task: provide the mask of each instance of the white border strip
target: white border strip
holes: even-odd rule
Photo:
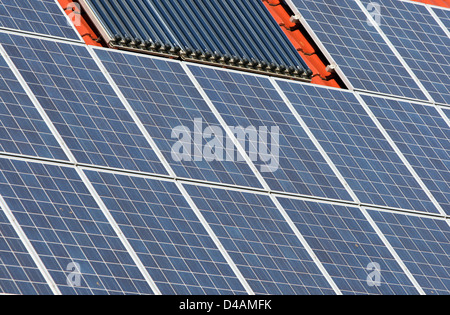
[[[249,295],[254,295],[254,293],[249,285],[231,258],[226,251],[218,238],[208,224],[206,220],[196,206],[181,183],[177,181],[177,178],[175,173],[166,159],[139,118],[139,117],[133,109],[99,58],[96,54],[93,48],[89,47],[88,50],[102,72],[129,113],[151,147],[164,166],[167,171],[175,182],[178,188],[189,204],[199,220],[233,271]]]
[[[10,209],[7,204],[3,197],[0,194],[0,206],[3,210],[9,221],[33,260],[39,270],[49,286],[54,295],[62,295],[58,287],[51,276],[49,272],[42,261],[31,243]]]
[[[378,235],[391,254],[400,266],[408,278],[414,286],[420,295],[427,295],[412,274],[403,261],[382,232],[377,225],[368,212],[365,208],[360,208],[361,211],[367,220]]]
[[[257,168],[234,135],[216,108],[213,103],[186,64],[182,62],[182,65],[189,77],[204,99],[226,132],[229,138],[232,139],[238,151],[244,158],[262,184],[269,192],[269,196],[281,214],[312,259],[332,288],[337,295],[342,295],[340,290],[331,277],[300,232],[285,210],[271,191],[269,186],[257,169]]]
[[[440,213],[441,215],[446,216],[445,212],[434,196],[422,180],[418,174],[399,148],[386,130],[373,113],[370,108],[365,102],[361,96],[357,92],[353,93],[376,125],[379,131],[380,131],[404,164],[407,167],[411,174],[416,180],[422,189],[427,195]]]
[[[399,60],[405,69],[409,74],[424,94],[431,103],[435,103],[435,101],[415,74],[413,70],[409,66],[408,64],[402,56],[389,39],[380,26],[374,19],[372,15],[368,12],[366,7],[364,5],[360,0],[354,0],[356,4],[360,7],[361,11],[366,15],[368,19],[381,36],[385,42]]]
[[[450,128],[450,119],[444,111],[445,110],[441,107],[437,106],[435,107],[442,117],[446,122],[449,126]],[[444,108],[449,111],[450,114],[450,108]]]
[[[97,193],[95,189],[86,175],[81,169],[77,167],[76,170],[78,174],[99,206],[102,212],[107,219],[109,223],[131,257],[133,261],[151,288],[155,295],[162,295],[159,289],[154,281],[149,274],[147,270],[129,242],[121,230],[119,226],[103,202],[101,198]]]

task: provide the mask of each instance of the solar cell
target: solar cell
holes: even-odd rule
[[[439,294],[446,295],[450,294],[450,260],[449,256],[450,248],[450,231],[448,223],[442,220],[436,220],[422,217],[408,216],[399,214],[370,211],[370,214],[415,278],[426,294],[433,295]]]
[[[442,9],[436,7],[432,7],[432,9],[436,14],[442,22],[447,29],[449,32],[450,30],[450,10]]]
[[[291,83],[286,81],[278,81],[280,86],[299,114],[304,120],[338,169],[362,203],[420,211],[438,213],[438,211],[421,187],[354,95],[346,91],[326,89],[309,85]]]
[[[30,99],[9,67],[2,56],[0,56],[0,151],[9,153],[18,154],[51,159],[68,160],[62,149]]]
[[[244,128],[251,126],[258,130],[262,127],[268,128],[267,144],[272,149],[267,152],[261,151],[263,141],[249,141],[248,153],[253,151],[261,153],[253,161],[272,190],[345,200],[351,200],[346,190],[282,99],[269,80],[265,77],[249,75],[237,72],[198,66],[188,66],[227,124],[232,127],[242,126]],[[273,164],[271,170],[262,171],[269,164]],[[271,155],[270,163],[263,161]],[[274,132],[276,127],[280,130]],[[278,131],[279,137],[275,136]]]
[[[425,6],[419,4],[394,0],[386,0],[381,3],[382,17],[382,21],[380,27],[422,83],[426,89],[437,103],[450,104],[450,39],[430,13]],[[365,5],[369,5],[370,0],[361,0]]]
[[[414,168],[427,187],[432,193],[447,214],[450,214],[450,127],[438,112],[435,107],[389,99],[367,96],[363,95],[363,99],[368,104],[372,111],[397,145],[409,162]]]
[[[337,285],[344,294],[382,294],[386,295],[399,294],[414,294],[418,293],[399,265],[365,217],[359,209],[333,205],[282,198],[278,198],[281,204],[324,266]],[[373,270],[368,267],[375,263],[379,265],[384,277],[376,284],[368,280],[375,280],[368,277]]]
[[[54,0],[35,0],[31,1],[11,0],[3,0],[0,4],[0,28],[5,28],[51,36],[80,41],[80,37],[59,6]]]
[[[0,294],[10,294],[33,295],[39,294],[44,295],[51,295],[52,292],[24,245],[12,227],[1,207],[0,208]]]
[[[217,248],[185,199],[174,183],[134,177],[87,171],[87,175],[98,193],[152,277],[162,294],[194,295],[205,294],[221,294],[225,295],[236,294],[245,294],[245,290],[220,252]]]
[[[97,54],[129,103],[137,114],[151,136],[178,177],[258,188],[263,188],[246,162],[225,159],[225,155],[220,159],[208,160],[204,154],[204,149],[210,140],[204,137],[204,131],[208,128],[222,128],[207,104],[204,100],[179,63],[156,58],[152,58],[108,50],[96,50]],[[181,128],[186,128],[189,132],[190,141],[186,141],[189,148],[185,150],[188,156],[182,159],[174,158],[173,152],[180,153],[178,149],[174,149],[179,141],[178,134],[174,136],[173,132]],[[196,129],[195,119],[200,119],[201,125]]]
[[[251,287],[256,294],[288,295],[297,294],[335,294],[329,284],[289,226],[269,196],[248,193],[185,185],[187,191]]]
[[[79,163],[89,164],[152,173],[167,174],[162,164],[113,90],[85,47],[81,46],[6,34],[0,34],[0,41],[18,69]]]
[[[367,17],[354,0],[292,0],[292,3],[296,6],[315,34],[331,55],[344,74],[349,80],[355,89],[364,90],[422,100],[428,100],[417,84],[373,25],[369,22]]]
[[[151,290],[123,245],[74,169],[15,160],[0,159],[0,190],[4,199],[60,290],[62,294],[152,294]]]
[[[448,109],[443,109],[443,111],[446,116],[446,117],[450,119],[450,110]]]

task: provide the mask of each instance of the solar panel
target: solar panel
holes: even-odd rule
[[[152,173],[167,174],[163,166],[150,146],[104,76],[101,72],[85,47],[76,45],[55,42],[6,34],[0,34],[0,41],[44,109],[79,163],[89,164]]]
[[[62,167],[22,161],[0,159],[0,190],[4,199],[60,290],[64,295],[82,294],[152,294],[151,290],[123,245],[74,169]]]
[[[309,85],[297,84],[279,80],[279,85],[295,108],[307,124],[357,196],[362,203],[427,212],[438,213],[436,208],[378,128],[353,94],[345,91],[326,89]]]
[[[450,248],[450,233],[448,223],[442,220],[436,220],[422,217],[408,216],[399,214],[370,211],[370,214],[415,278],[426,294],[431,295],[439,294],[446,295],[450,294],[450,260],[449,256]]]
[[[394,0],[386,0],[381,3],[382,17],[381,28],[398,51],[419,79],[426,89],[437,103],[450,104],[450,39],[424,5]],[[369,5],[370,0],[361,0],[365,5]]]
[[[0,28],[5,28],[51,36],[80,41],[80,37],[63,12],[61,8],[54,0],[35,0],[31,1],[11,0],[3,0],[0,4]]]
[[[20,239],[9,222],[0,206],[0,294],[43,295],[52,295],[51,290]]]
[[[450,119],[450,110],[448,109],[443,109],[443,111],[446,116],[446,117]]]
[[[436,7],[432,7],[432,9],[436,14],[445,26],[447,27],[448,31],[450,31],[450,10],[442,9]]]
[[[367,17],[354,0],[292,0],[315,34],[328,51],[344,74],[356,90],[364,90],[422,100],[427,100],[427,98],[397,57],[378,32],[368,21]]]
[[[302,294],[333,294],[334,292],[320,271],[271,200],[268,196],[255,194],[186,185],[186,189],[253,290],[257,294],[283,295]]]
[[[174,183],[134,177],[87,171],[87,175],[105,204],[145,266],[160,290],[164,294],[190,295],[209,294],[245,294],[245,290],[222,255],[213,242],[187,202]]]
[[[104,39],[110,46],[124,49],[170,55],[187,60],[194,60],[222,66],[237,67],[251,71],[262,71],[280,74],[310,80],[312,72],[274,19],[261,0],[231,1],[153,0],[142,1],[138,0],[113,1],[106,0],[85,0],[92,12],[91,19],[98,20],[106,35]],[[272,62],[275,67],[268,67]]]
[[[388,99],[368,96],[363,96],[364,101],[368,104],[372,111],[408,160],[445,211],[450,215],[450,127],[438,112],[435,107]]]
[[[30,99],[5,61],[0,55],[0,151],[15,154],[62,160],[68,160],[62,149]]]
[[[208,128],[222,128],[207,104],[204,100],[179,63],[156,58],[143,57],[137,55],[106,50],[96,50],[97,54],[116,83],[162,152],[165,158],[179,177],[236,185],[263,188],[246,162],[232,161],[226,159],[224,153],[221,159],[215,159],[211,162],[203,153],[206,146],[210,139],[204,138],[204,131]],[[179,141],[178,134],[174,136],[173,132],[181,128],[186,128],[189,132],[190,141],[186,144],[189,148],[182,151],[174,149]],[[200,124],[195,124],[196,119],[200,119]],[[188,153],[187,157],[182,156],[182,153]],[[174,158],[174,153],[180,154]],[[197,136],[200,140],[196,141]]]
[[[377,294],[390,295],[419,294],[399,265],[370,224],[359,209],[333,205],[282,198],[278,198],[281,204],[324,266],[337,285],[344,294]],[[375,263],[379,265],[383,275],[379,283],[374,285],[369,276],[372,270],[368,268]]]
[[[350,196],[334,173],[282,99],[269,80],[265,77],[249,75],[237,72],[197,66],[189,66],[199,83],[229,126],[235,127],[240,126],[244,128],[253,127],[258,130],[262,127],[266,127],[271,135],[267,137],[267,142],[272,149],[268,155],[273,157],[269,163],[264,162],[264,150],[261,151],[261,142],[256,149],[257,141],[250,141],[248,152],[260,152],[259,157],[253,161],[259,170],[263,171],[268,164],[273,164],[272,171],[264,171],[262,175],[272,190],[336,199],[351,200]],[[279,140],[277,138],[273,128],[279,128]],[[272,148],[279,148],[279,153]]]

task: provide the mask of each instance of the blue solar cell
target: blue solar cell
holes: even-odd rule
[[[450,110],[446,109],[443,109],[443,111],[446,116],[446,117],[450,119]]]
[[[201,153],[210,140],[202,136],[207,127],[221,128],[219,123],[198,91],[178,62],[172,62],[156,58],[143,57],[125,53],[102,50],[96,50],[98,55],[130,104],[133,108],[175,172],[180,177],[236,185],[263,188],[246,162],[226,161],[224,154],[220,159],[209,162],[203,154],[199,154],[192,147],[197,146]],[[182,151],[173,149],[179,141],[178,137],[173,137],[173,131],[183,126],[189,130],[191,139],[187,144],[189,148],[185,150],[188,155],[185,161],[174,160],[173,153]],[[195,119],[200,119],[202,124],[199,128],[200,141],[196,141],[194,135],[195,130],[194,123]]]
[[[257,294],[287,295],[298,294],[334,294],[329,284],[273,203],[270,197],[261,195],[186,185],[186,189],[190,195],[253,290]]]
[[[346,91],[326,89],[309,85],[280,81],[279,85],[309,127],[362,203],[428,212],[439,213],[435,206],[380,131],[354,95]]]
[[[394,0],[385,0],[381,3],[382,17],[381,28],[404,59],[436,102],[450,105],[450,39],[424,5]],[[368,5],[372,0],[361,0],[364,4]]]
[[[442,220],[435,220],[427,218],[380,212],[376,211],[370,211],[370,214],[396,251],[409,270],[413,275],[426,294],[437,294],[448,295],[450,292],[450,229],[448,223]]]
[[[433,194],[444,210],[450,215],[450,127],[438,112],[435,107],[375,97],[363,96],[364,101],[368,104],[372,111],[397,145],[423,181],[427,187]]]
[[[62,293],[67,294],[151,294],[152,291],[123,245],[74,169],[21,161],[0,159],[0,189],[3,197]],[[78,275],[73,274],[76,265],[70,264],[79,264],[80,282],[76,281]]]
[[[4,152],[52,159],[67,160],[66,156],[62,149],[30,99],[3,58],[0,55],[0,151]]]
[[[70,23],[57,3],[53,0],[35,0],[31,1],[11,0],[2,0],[0,4],[0,28],[5,28],[29,32],[75,40],[81,40],[74,27]]]
[[[117,96],[97,66],[85,47],[5,34],[0,34],[0,41],[17,67],[79,163],[83,163],[152,173],[167,174],[162,164]]]
[[[364,90],[423,100],[427,100],[425,95],[375,28],[368,21],[367,17],[354,0],[292,0],[319,39],[345,74],[355,89]]]
[[[190,295],[207,294],[246,294],[245,290],[220,252],[174,183],[152,180],[141,178],[88,171],[87,175],[114,218],[163,294],[186,294]]]
[[[442,9],[434,7],[432,9],[436,14],[445,26],[447,27],[448,31],[450,31],[450,10],[446,9]]]
[[[271,171],[262,171],[266,164],[261,156],[253,161],[272,190],[345,200],[352,200],[347,192],[321,154],[315,146],[268,79],[264,77],[249,75],[237,72],[197,66],[189,66],[194,75],[228,125],[234,127],[240,126],[246,128],[250,126],[256,129],[267,127],[271,135],[267,138],[273,138],[268,146],[272,148],[269,153],[272,157],[271,163],[276,164]],[[261,142],[257,148],[257,141],[250,142],[247,152],[261,150]],[[275,136],[274,127],[279,128],[279,140]],[[279,153],[272,149],[279,148]]]
[[[20,239],[9,222],[0,206],[0,294],[9,294],[32,295],[40,294],[43,295],[52,295],[51,290]]]
[[[375,231],[359,209],[290,199],[279,198],[280,202],[326,269],[337,285],[344,294],[377,294],[390,295],[419,294],[415,288]],[[368,277],[371,272],[368,268],[373,263],[379,264],[382,271],[382,278],[378,286],[369,286]]]

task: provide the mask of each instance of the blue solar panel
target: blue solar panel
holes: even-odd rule
[[[17,67],[79,163],[83,163],[153,173],[166,174],[165,169],[129,114],[89,54],[86,47],[4,34],[0,34],[0,39],[9,55]]]
[[[87,174],[99,194],[162,293],[167,294],[197,295],[202,294],[245,294],[246,292],[228,264],[174,183],[89,171]]]
[[[427,100],[426,97],[376,29],[368,23],[367,18],[354,0],[292,0],[319,39],[345,74],[355,89],[364,90],[423,100]]]
[[[219,123],[210,109],[179,63],[155,58],[142,57],[126,53],[116,52],[109,50],[97,50],[98,55],[130,104],[133,108],[175,172],[180,177],[236,185],[262,188],[258,180],[246,162],[226,161],[224,154],[221,158],[210,162],[202,155],[197,153],[193,148],[194,144],[194,119],[200,119],[202,123],[201,130],[196,133],[200,135],[199,147],[201,154],[205,145],[211,140],[201,136],[205,129],[211,127],[220,127]],[[175,129],[181,126],[186,127],[191,133],[191,140],[188,144],[190,153],[186,161],[173,160],[173,150],[179,139],[172,134]]]
[[[450,110],[446,109],[443,109],[443,111],[446,116],[446,117],[450,119]]]
[[[437,220],[391,213],[386,213],[375,211],[370,211],[370,214],[415,278],[426,294],[437,294],[448,295],[450,292],[450,229],[448,223],[442,220]]]
[[[44,295],[52,295],[51,290],[20,239],[9,222],[0,206],[0,294],[10,294],[33,295],[39,294]]]
[[[372,111],[408,160],[445,211],[450,215],[450,127],[435,108],[436,107],[391,100],[375,97],[363,96],[364,101],[368,104]]]
[[[279,128],[279,139],[272,140],[270,147],[274,145],[279,147],[278,167],[271,172],[262,172],[262,175],[272,190],[345,200],[352,200],[347,192],[321,154],[315,146],[268,79],[264,77],[249,75],[237,72],[204,67],[190,66],[190,68],[202,87],[224,119],[228,126],[241,126],[245,128],[252,126],[256,128],[267,127],[270,132],[274,126]],[[259,157],[255,163],[260,171],[266,163]],[[276,153],[270,152],[274,156],[276,161]],[[256,142],[250,144],[256,146]]]
[[[446,9],[442,9],[434,7],[432,9],[436,14],[445,26],[447,27],[448,31],[450,31],[450,10]]]
[[[7,64],[4,59],[0,55],[0,151],[9,153],[63,160],[68,160],[62,149],[30,99]]]
[[[31,1],[13,0],[2,0],[0,3],[0,28],[5,28],[29,32],[75,40],[81,40],[74,27],[69,22],[69,21],[55,0],[35,0]]]
[[[345,91],[327,89],[313,86],[280,81],[279,85],[316,137],[362,203],[428,212],[439,213],[436,208],[418,183],[353,94]]]
[[[257,294],[287,295],[298,294],[334,294],[329,284],[273,203],[270,197],[261,195],[186,185],[186,189],[190,195],[253,290]]]
[[[287,212],[341,291],[345,294],[379,294],[390,295],[419,294],[375,231],[359,209],[283,198],[278,198],[281,204]],[[373,263],[379,264],[382,271],[382,279],[378,286],[371,286],[368,277],[371,272],[367,268]]]
[[[150,288],[123,245],[74,169],[20,161],[0,159],[0,189],[3,197],[62,293],[67,294],[152,294]],[[77,275],[71,273],[76,269],[74,263],[79,264],[80,282],[76,281]]]
[[[382,13],[382,19],[381,28],[404,59],[436,102],[450,105],[450,39],[424,5],[417,4],[395,0],[384,0],[381,5]],[[361,0],[364,4],[368,5],[372,0]]]

